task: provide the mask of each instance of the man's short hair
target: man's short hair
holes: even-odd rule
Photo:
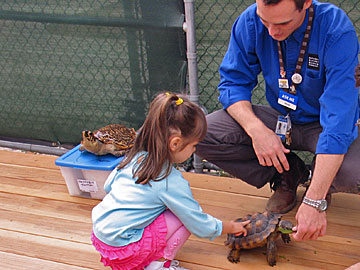
[[[293,0],[295,3],[297,10],[300,11],[303,9],[304,3],[307,1],[305,0]],[[277,4],[283,0],[263,0],[264,4],[267,5]]]

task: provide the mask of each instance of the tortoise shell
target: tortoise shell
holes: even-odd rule
[[[97,155],[101,155],[112,154],[116,156],[121,156],[125,154],[129,149],[133,147],[137,135],[134,128],[128,128],[124,125],[120,124],[111,124],[94,131],[90,131],[86,130],[82,132],[82,138],[80,150],[86,150]]]
[[[236,236],[233,234],[228,234],[227,239],[225,243],[229,248],[238,250],[243,249],[250,249],[263,246],[267,243],[267,239],[270,234],[275,231],[282,215],[269,212],[265,211],[267,212],[261,213],[256,213],[252,215],[248,215],[242,218],[235,220],[241,222],[245,221],[250,220],[250,223],[245,227],[247,231],[247,236],[239,235],[241,236]]]
[[[136,132],[135,132],[134,128],[128,128],[125,126],[121,124],[112,124],[107,126],[106,126],[97,130],[93,132],[95,138],[97,139],[104,144],[113,144],[120,149],[127,149],[131,148],[134,144],[136,136]]]

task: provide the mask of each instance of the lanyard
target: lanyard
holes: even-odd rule
[[[299,55],[296,66],[295,73],[292,75],[291,80],[292,81],[291,85],[289,89],[285,89],[291,94],[296,94],[296,86],[302,82],[301,70],[304,59],[304,57],[308,44],[314,16],[314,9],[312,4],[309,8],[309,14],[307,26],[304,37],[303,38],[301,47]],[[279,59],[280,69],[280,73],[281,79],[285,79],[286,71],[285,71],[283,58],[280,41],[277,42],[278,47]]]

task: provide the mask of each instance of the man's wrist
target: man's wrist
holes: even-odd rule
[[[303,203],[312,207],[313,207],[320,212],[322,212],[326,211],[327,207],[328,207],[327,202],[325,199],[316,200],[309,198],[305,196],[304,197],[302,203]]]

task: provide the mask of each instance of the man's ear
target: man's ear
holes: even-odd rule
[[[311,6],[312,2],[312,0],[306,0],[304,4],[303,9],[305,9],[305,10],[309,8]]]
[[[169,143],[169,147],[172,152],[178,151],[181,147],[182,145],[182,141],[181,137],[175,135],[175,136],[170,137]]]

